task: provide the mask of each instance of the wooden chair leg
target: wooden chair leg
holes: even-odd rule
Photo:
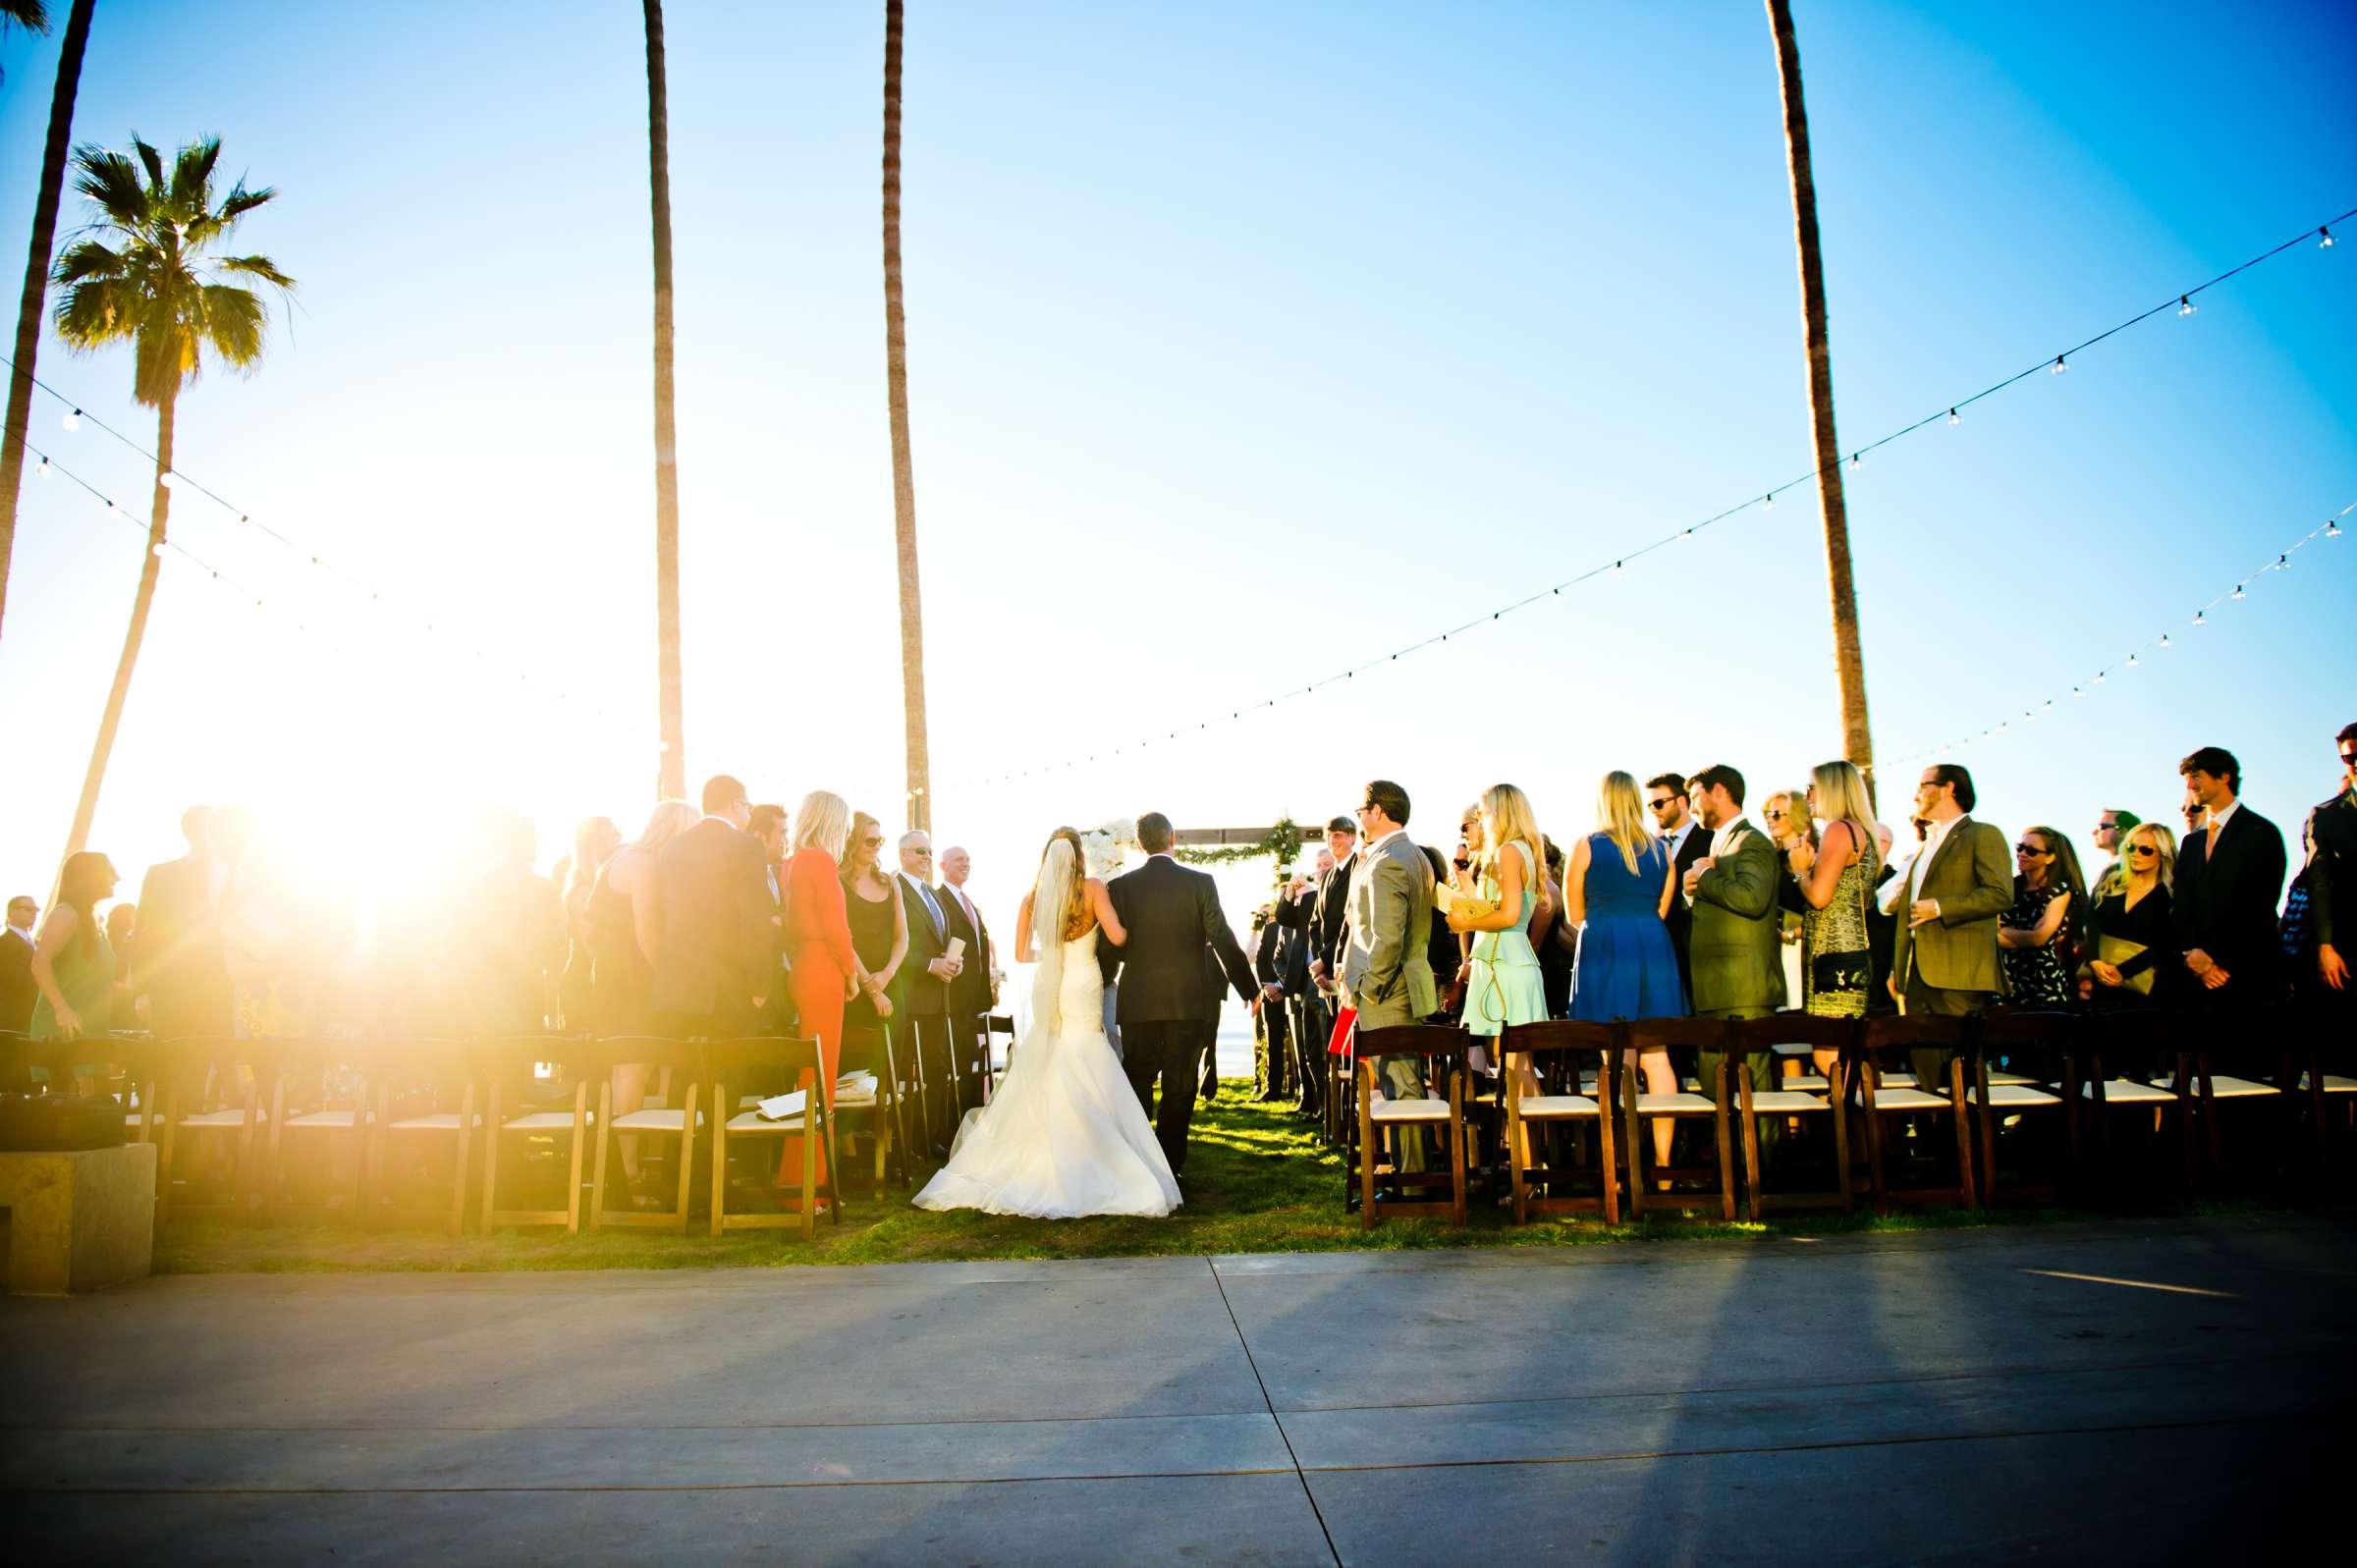
[[[1507,1088],[1507,1163],[1514,1223],[1521,1225],[1528,1221],[1527,1179],[1531,1164],[1527,1158],[1528,1134],[1519,1114],[1518,1092],[1510,1079]],[[1509,1073],[1513,1070],[1509,1063],[1507,1069]]]
[[[1952,1056],[1948,1063],[1952,1113],[1959,1164],[1959,1184],[1963,1208],[1970,1210],[1979,1209],[1978,1189],[1975,1176],[1968,1109],[1964,1097],[1962,1061]]]
[[[2219,1119],[2209,1054],[2204,1050],[2196,1053],[2195,1059],[2200,1091],[2200,1099],[2212,1168],[2222,1175],[2226,1168],[2222,1146],[2222,1133]]]
[[[1873,1069],[1869,1067],[1862,1072],[1860,1082],[1868,1148],[1870,1190],[1875,1214],[1880,1217],[1890,1213],[1887,1187],[1883,1144],[1884,1127],[1875,1102]]]
[[[728,1108],[723,1104],[727,1086],[717,1082],[712,1087],[712,1171],[710,1217],[710,1235],[720,1237],[725,1231],[725,1200],[727,1185],[726,1147]]]
[[[615,1136],[612,1131],[612,1080],[609,1074],[600,1084],[595,1135],[597,1139],[587,1224],[592,1232],[603,1231],[609,1169],[609,1150]],[[687,1113],[691,1122],[694,1111],[691,1100]]]
[[[1621,1081],[1621,1105],[1629,1172],[1629,1211],[1632,1221],[1642,1221],[1648,1183],[1645,1162],[1646,1131],[1636,1104],[1637,1071],[1625,1069]]]
[[[577,1234],[580,1227],[581,1182],[586,1125],[586,1082],[576,1083],[573,1121],[566,1210],[568,1234]]]
[[[180,1087],[174,1080],[166,1090],[158,1163],[158,1183],[155,1215],[157,1227],[161,1227],[168,1217],[171,1198],[173,1161],[176,1152],[178,1125],[180,1117]]]
[[[1361,1192],[1362,1228],[1372,1230],[1377,1224],[1375,1206],[1376,1195],[1375,1164],[1377,1147],[1371,1119],[1371,1095],[1359,1079],[1372,1071],[1372,1063],[1360,1063],[1354,1070],[1354,1081],[1359,1091],[1357,1095],[1358,1164]]]
[[[1453,1202],[1453,1221],[1460,1227],[1468,1222],[1466,1144],[1466,1127],[1462,1106],[1463,1076],[1461,1069],[1453,1073],[1451,1090],[1452,1109],[1451,1132]]]
[[[677,1202],[673,1234],[684,1238],[688,1231],[694,1162],[695,1125],[700,1100],[700,1085],[690,1084],[681,1103],[684,1107]]]
[[[2075,1057],[2065,1056],[2063,1080],[2067,1191],[2075,1203],[2082,1195],[2082,1155],[2079,1079]]]
[[[1736,1085],[1742,1132],[1746,1191],[1750,1217],[1755,1221],[1761,1218],[1762,1175],[1751,1078],[1739,1062],[1736,1074]]]
[[[1846,1216],[1854,1213],[1854,1186],[1848,1131],[1848,1084],[1843,1062],[1836,1059],[1828,1070],[1829,1104],[1834,1122],[1834,1140],[1840,1211]]]
[[[1599,1117],[1598,1126],[1605,1218],[1608,1225],[1617,1226],[1620,1218],[1614,1120],[1614,1078],[1608,1061],[1600,1061],[1598,1089]]]
[[[1715,1099],[1716,1111],[1714,1116],[1724,1222],[1732,1223],[1735,1217],[1735,1206],[1729,1119],[1727,1107],[1728,1083],[1727,1062],[1723,1058],[1718,1064],[1715,1082],[1718,1093]],[[1747,1125],[1747,1137],[1751,1135]]]
[[[1986,1059],[1976,1054],[1973,1071],[1977,1086],[1980,1140],[1980,1162],[1981,1189],[1985,1206],[1994,1208],[1998,1201],[1998,1173],[1996,1156],[1997,1113],[1990,1087]]]
[[[821,1091],[813,1071],[806,1068],[800,1070],[798,1084],[804,1093],[802,1159],[800,1229],[804,1243],[814,1242],[816,1233],[816,1187]]]
[[[480,1214],[480,1233],[486,1237],[492,1233],[492,1217],[495,1211],[496,1171],[502,1140],[501,1131],[501,1085],[495,1081],[489,1088],[485,1122],[484,1182]]]
[[[462,1235],[464,1229],[465,1206],[469,1170],[474,1122],[475,1086],[471,1081],[465,1086],[458,1132],[457,1155],[452,1184],[449,1229],[452,1236]],[[488,1185],[489,1172],[487,1167],[485,1180]]]

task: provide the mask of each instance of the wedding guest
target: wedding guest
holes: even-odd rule
[[[1544,975],[1527,933],[1544,895],[1542,837],[1526,795],[1511,784],[1496,784],[1485,790],[1465,817],[1466,843],[1473,863],[1449,879],[1453,891],[1488,903],[1490,912],[1476,916],[1454,909],[1443,917],[1450,932],[1469,939],[1455,978],[1463,993],[1462,1028],[1494,1043],[1507,1026],[1544,1021],[1547,1016]],[[1529,1096],[1541,1092],[1535,1072],[1526,1061],[1510,1064]],[[1486,1054],[1475,1059],[1476,1070],[1500,1072],[1501,1064],[1494,1048],[1475,1048]]]
[[[2245,1009],[2281,1000],[2283,986],[2275,912],[2288,863],[2282,838],[2275,824],[2239,804],[2240,767],[2232,753],[2206,745],[2183,759],[2178,770],[2186,781],[2188,801],[2198,802],[2205,812],[2205,829],[2187,837],[2179,852],[2171,910],[2186,970],[2199,985],[2196,1003],[2210,1010]]]
[[[1737,770],[1722,764],[1704,770],[1688,780],[1691,809],[1711,836],[1709,851],[1685,873],[1681,883],[1694,910],[1691,939],[1692,1012],[1700,1017],[1747,1020],[1777,1011],[1786,1000],[1780,930],[1782,915],[1776,899],[1780,865],[1769,838],[1742,816],[1745,783]],[[1697,1075],[1705,1095],[1714,1093],[1721,1053],[1697,1053]],[[1765,1054],[1747,1059],[1755,1091],[1771,1089],[1773,1064]],[[1774,1141],[1780,1124],[1764,1119],[1758,1131],[1762,1143]]]
[[[552,997],[551,978],[563,964],[564,923],[561,899],[552,884],[533,870],[536,837],[530,821],[504,807],[487,815],[480,829],[482,868],[470,881],[445,930],[445,963],[456,982],[455,1000],[462,1028],[472,1036],[502,1036],[533,1033],[543,1029]]]
[[[2207,808],[2189,790],[2180,807],[2185,826],[2185,838],[2187,841],[2204,831],[2207,818]]]
[[[1315,939],[1315,912],[1321,887],[1338,862],[1330,846],[1320,846],[1311,877],[1302,880],[1299,892],[1288,901],[1281,901],[1276,916],[1286,929],[1283,964],[1286,990],[1293,1016],[1292,1031],[1297,1052],[1298,1107],[1305,1112],[1315,1114],[1322,1105],[1327,1046],[1333,1031],[1333,1016],[1326,997],[1310,972]]]
[[[1578,933],[1565,919],[1563,878],[1566,860],[1561,847],[1549,837],[1544,843],[1546,870],[1545,904],[1534,917],[1529,936],[1540,962],[1549,1018],[1568,1018]]]
[[[1404,836],[1411,805],[1405,789],[1391,781],[1377,780],[1366,784],[1357,816],[1367,844],[1352,861],[1342,978],[1345,1003],[1355,1009],[1357,1027],[1369,1030],[1418,1022],[1439,1008],[1428,946],[1435,880],[1428,858]],[[1426,1077],[1421,1056],[1394,1055],[1376,1059],[1375,1068],[1388,1099],[1425,1098]],[[1428,1167],[1428,1146],[1420,1128],[1400,1132],[1397,1153],[1400,1171],[1419,1172]]]
[[[1446,915],[1438,909],[1437,900],[1430,914],[1427,931],[1426,957],[1438,983],[1442,975],[1451,977],[1451,983],[1438,986],[1440,1004],[1433,1021],[1456,1022],[1463,1008],[1463,987],[1455,981],[1469,941],[1451,930]],[[1449,879],[1451,863],[1435,845],[1418,846],[1433,874],[1436,886]]]
[[[1339,997],[1342,945],[1359,833],[1353,817],[1336,816],[1328,824],[1327,842],[1335,864],[1321,879],[1311,928],[1313,939],[1309,959],[1312,977],[1329,1000]]]
[[[582,820],[574,831],[574,852],[568,859],[561,884],[567,945],[565,961],[559,984],[560,1008],[569,1031],[585,1032],[593,1028],[592,976],[594,959],[589,907],[599,873],[623,843],[621,833],[610,817],[599,816]]]
[[[2170,910],[2176,859],[2174,836],[2161,823],[2140,823],[2124,831],[2120,843],[2121,874],[2105,893],[2095,896],[2088,920],[2087,959],[2080,971],[2081,991],[2100,1009],[2111,1010],[2144,1007],[2176,1000],[2182,969],[2176,958]],[[2113,1073],[2132,1073],[2153,1063],[2110,1063]]]
[[[851,809],[840,795],[818,789],[804,796],[792,818],[795,825],[794,852],[786,870],[786,957],[800,1035],[816,1041],[822,1064],[819,1074],[825,1104],[831,1112],[842,1051],[846,1003],[858,995],[863,971],[854,950],[841,870],[845,846],[851,830]],[[776,1183],[798,1187],[803,1153],[798,1133],[786,1136]],[[829,1171],[826,1143],[821,1139],[817,1152],[819,1181],[826,1183]]]
[[[1570,1005],[1572,1018],[1597,1022],[1686,1015],[1687,1006],[1666,919],[1674,902],[1676,875],[1667,838],[1649,835],[1633,776],[1615,770],[1601,780],[1597,800],[1598,829],[1571,846],[1564,879],[1565,918],[1579,936]],[[1631,1053],[1627,1065],[1643,1074],[1650,1093],[1677,1093],[1678,1077],[1666,1052]],[[1653,1133],[1657,1165],[1669,1163],[1674,1126],[1666,1118],[1656,1118]]]
[[[847,912],[858,968],[859,996],[847,1006],[846,1028],[892,1026],[899,1059],[912,1076],[915,1062],[907,1054],[909,1047],[898,1024],[889,992],[909,948],[906,919],[896,880],[882,866],[885,836],[877,820],[863,811],[854,811],[840,874],[847,895]]]
[[[1863,774],[1846,759],[1819,764],[1804,797],[1807,812],[1825,824],[1815,841],[1796,837],[1786,850],[1786,861],[1802,899],[1802,1009],[1813,1016],[1858,1018],[1867,1015],[1875,971],[1869,921],[1873,888],[1883,872],[1883,844],[1877,835]],[[1811,1054],[1817,1073],[1828,1077],[1838,1053],[1821,1047]]]
[[[724,774],[707,781],[702,789],[702,819],[664,847],[656,864],[661,935],[656,947],[652,1001],[662,1032],[680,1039],[728,1039],[755,1032],[778,980],[770,901],[760,844],[748,832],[752,807],[741,783]]]
[[[2012,902],[2000,916],[2000,951],[2009,1000],[2014,1006],[2027,1009],[2065,1008],[2071,997],[2087,898],[2074,851],[2065,837],[2050,827],[2036,826],[2025,830],[2015,847],[2017,872]]]
[[[986,923],[965,889],[971,870],[971,854],[965,847],[952,845],[939,854],[940,892],[951,938],[964,942],[960,970],[949,987],[949,1002],[957,1058],[959,1106],[968,1109],[983,1104],[984,1077],[988,1070],[985,1019],[998,1002],[998,974],[994,945]]]
[[[760,1025],[766,1033],[779,1036],[795,1035],[794,1000],[789,990],[790,978],[786,972],[785,883],[783,868],[788,854],[788,813],[782,804],[765,803],[752,806],[747,831],[761,846],[764,863],[764,880],[770,906],[769,918],[774,958],[768,978],[771,993]]]
[[[21,1034],[27,1032],[38,992],[30,976],[30,963],[37,939],[34,929],[39,906],[33,896],[21,894],[8,899],[5,930],[0,930],[0,1030]]]
[[[2303,829],[2304,857],[2301,878],[2308,892],[2308,962],[2302,966],[2301,988],[2313,1000],[2321,1017],[2347,1019],[2353,994],[2347,955],[2339,951],[2340,928],[2349,925],[2357,899],[2357,722],[2340,730],[2335,740],[2342,771],[2341,787],[2333,797],[2311,810]]]
[[[1253,917],[1251,954],[1254,976],[1260,984],[1261,1005],[1255,1013],[1255,1081],[1253,1101],[1268,1104],[1285,1098],[1289,1080],[1289,1018],[1284,1002],[1287,994],[1284,969],[1288,932],[1276,919],[1276,904],[1256,910]],[[1283,902],[1297,892],[1297,879],[1286,883],[1279,901]]]
[[[594,881],[587,904],[591,975],[590,1016],[596,1034],[608,1038],[644,1038],[659,1033],[652,1000],[655,961],[662,936],[659,871],[661,852],[701,819],[695,805],[674,797],[656,804],[635,839],[610,855]],[[648,1086],[655,1073],[651,1063],[617,1065],[612,1074],[612,1107],[617,1117],[643,1109]],[[664,1200],[643,1184],[638,1138],[625,1133],[618,1141],[632,1207],[658,1211]]]
[[[27,967],[37,993],[27,1035],[32,1040],[76,1040],[105,1036],[112,1027],[112,994],[116,970],[114,955],[103,932],[98,906],[112,897],[119,878],[106,855],[85,849],[68,857],[62,870],[58,891]]]
[[[233,1003],[219,915],[229,871],[228,860],[216,851],[212,839],[213,808],[196,805],[183,814],[180,827],[190,848],[184,857],[150,867],[142,882],[138,901],[142,911],[140,938],[134,946],[132,985],[135,1000],[156,1040],[228,1037],[233,1031]],[[224,818],[224,835],[235,834],[237,825]]]
[[[1872,825],[1878,851],[1880,869],[1873,881],[1866,919],[1873,975],[1867,1009],[1869,1015],[1896,1011],[1896,1002],[1885,983],[1891,972],[1897,918],[1884,902],[1890,888],[1901,882],[1901,870],[1892,861],[1894,835],[1889,825],[1876,820]]]
[[[2005,839],[1998,829],[1969,817],[1977,798],[1969,772],[1959,765],[1940,764],[1924,770],[1914,797],[1915,814],[1927,824],[1925,840],[1901,884],[1907,913],[1896,934],[1890,989],[1908,1015],[1966,1015],[1978,1013],[2001,991],[1998,917],[2013,902],[2012,881],[2005,865]],[[1926,1093],[1944,1093],[1952,1051],[1925,1048],[1910,1053],[1919,1087]]]
[[[110,1015],[127,1023],[134,1019],[134,1002],[130,984],[134,946],[138,917],[137,905],[128,900],[119,900],[110,907],[105,918],[105,935],[114,955],[115,969],[114,981],[110,991]]]
[[[893,997],[896,1013],[903,1021],[903,1035],[919,1056],[927,1084],[940,1087],[932,1097],[930,1139],[937,1157],[946,1159],[959,1116],[950,1034],[949,986],[962,970],[961,962],[947,957],[948,925],[940,896],[932,887],[933,847],[928,834],[911,830],[899,839],[899,887],[908,938],[907,955],[896,974]]]
[[[2141,819],[2133,812],[2118,808],[2105,808],[2100,814],[2094,833],[2094,843],[2107,859],[2090,886],[2090,902],[2102,899],[2113,884],[2123,879],[2129,869],[2124,863],[2122,848],[2123,835],[2139,825]]]
[[[1762,822],[1778,857],[1778,905],[1783,913],[1779,928],[1787,999],[1803,993],[1801,916],[1806,907],[1799,892],[1797,881],[1785,859],[1795,842],[1805,842],[1813,849],[1817,846],[1817,830],[1806,806],[1806,790],[1775,790],[1762,802]]]
[[[1700,831],[1690,807],[1688,783],[1682,774],[1663,772],[1646,782],[1647,806],[1654,834],[1671,857],[1676,887],[1667,923],[1677,963],[1681,985],[1689,998],[1693,995],[1690,957],[1691,904],[1682,887],[1687,872],[1707,852],[1711,835]]]

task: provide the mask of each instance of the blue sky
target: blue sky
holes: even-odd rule
[[[1733,761],[1762,793],[1839,749],[1814,497],[1808,490],[1398,666],[1145,754],[1109,748],[1274,695],[1455,624],[1805,472],[1812,464],[1774,54],[1758,6],[938,6],[909,16],[904,243],[939,834],[977,848],[976,886],[1008,913],[1048,828],[1157,808],[1203,825],[1327,816],[1373,774],[1405,782],[1437,838],[1482,784],[1517,781],[1559,838],[1587,830],[1598,775]],[[129,869],[171,854],[182,803],[239,797],[357,865],[387,864],[473,804],[505,799],[541,820],[545,861],[578,815],[643,816],[654,771],[644,63],[635,7],[217,5],[199,27],[178,7],[105,3],[97,13],[76,125],[84,139],[225,137],[227,166],[284,192],[246,232],[303,284],[257,377],[207,376],[182,403],[182,468],[382,591],[373,605],[197,503],[175,507],[175,535],[268,601],[260,611],[169,565],[94,839]],[[1800,5],[1843,445],[1866,443],[2357,203],[2356,16],[2346,6],[1903,6]],[[764,798],[829,785],[897,823],[902,760],[877,230],[881,5],[673,5],[670,16],[689,772],[736,771]],[[2357,248],[2305,245],[2046,376],[1872,456],[1847,488],[1877,743],[1892,759],[2014,716],[2165,629],[2357,496]],[[2243,756],[2254,803],[2287,828],[2334,784],[2330,734],[2357,713],[2343,646],[2357,540],[2319,544],[2171,654],[2038,724],[1966,748],[1991,821],[2084,831],[2105,804],[2168,814],[2181,753],[2215,741]],[[0,878],[46,886],[128,614],[138,541],[62,484],[27,481],[0,661],[9,734]],[[23,255],[55,44],[14,35],[0,50],[0,254]],[[41,376],[144,443],[124,354],[73,358],[50,339]],[[139,460],[36,400],[34,440],[113,494],[143,496]],[[961,781],[1094,751],[1101,762],[1006,787]]]

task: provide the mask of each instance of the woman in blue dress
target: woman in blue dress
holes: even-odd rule
[[[1603,778],[1596,810],[1602,827],[1573,846],[1563,881],[1566,920],[1579,931],[1572,999],[1572,1017],[1596,1022],[1683,1015],[1688,1011],[1665,919],[1676,888],[1668,849],[1648,833],[1637,784],[1631,774],[1616,770]],[[1643,1072],[1649,1093],[1674,1093],[1679,1085],[1665,1051],[1632,1054],[1630,1065]],[[1655,1118],[1656,1165],[1668,1163],[1673,1126],[1668,1118]]]

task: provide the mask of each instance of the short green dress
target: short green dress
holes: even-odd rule
[[[1471,948],[1471,972],[1463,1007],[1462,1026],[1472,1034],[1495,1037],[1507,1025],[1544,1021],[1548,1017],[1543,970],[1526,931],[1536,906],[1538,883],[1529,848],[1516,838],[1505,846],[1520,855],[1524,868],[1522,905],[1515,925],[1503,931],[1477,933]],[[1481,895],[1494,901],[1503,895],[1494,874],[1484,873]]]
[[[56,983],[71,1008],[80,1016],[82,1037],[103,1036],[112,1028],[111,1010],[116,971],[115,955],[101,928],[85,951],[80,931],[68,941],[53,964]],[[45,994],[37,998],[28,1029],[32,1040],[63,1039],[51,1002]]]

